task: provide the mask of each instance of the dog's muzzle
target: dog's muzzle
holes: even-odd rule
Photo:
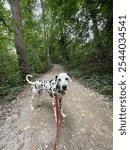
[[[65,92],[67,90],[67,86],[65,85],[63,85],[62,88]]]

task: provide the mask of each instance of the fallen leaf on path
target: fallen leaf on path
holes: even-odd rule
[[[83,113],[81,113],[81,116],[84,117],[86,115]]]
[[[44,122],[39,123],[42,125],[43,123]]]
[[[33,144],[31,150],[36,150],[36,146],[34,145]]]

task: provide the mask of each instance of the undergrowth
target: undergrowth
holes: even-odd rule
[[[98,71],[94,69],[95,70],[88,70],[90,69],[86,70],[84,67],[80,67],[81,66],[77,67],[73,67],[75,68],[69,67],[67,67],[69,71],[69,72],[72,76],[72,77],[80,79],[83,83],[84,85],[88,87],[93,89],[101,94],[106,95],[110,97],[112,100],[113,88],[113,76],[111,72],[106,72],[100,71],[96,72]]]
[[[13,71],[15,72],[11,73],[13,72],[9,73],[9,77],[5,80],[3,80],[0,84],[0,102],[7,101],[5,100],[9,101],[13,100],[21,90],[22,88],[25,84],[26,82],[27,84],[26,80],[23,81],[20,77],[20,76],[19,72]],[[39,73],[36,73],[34,72],[30,74],[35,78],[41,75],[41,73],[44,73],[48,71],[52,66],[53,65],[49,65],[49,66],[45,68]]]

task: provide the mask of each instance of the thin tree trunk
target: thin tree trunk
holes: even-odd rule
[[[46,67],[48,68],[50,64],[51,61],[50,58],[49,46],[48,41],[48,27],[46,26],[45,17],[45,9],[44,5],[43,0],[40,0],[41,4],[42,12],[42,20],[44,25],[43,29],[44,27],[44,34],[43,32],[44,36],[44,40],[45,48],[46,62]]]
[[[98,50],[101,60],[102,59],[107,56],[104,55],[106,55],[105,52],[106,51],[102,44],[102,43],[99,32],[98,25],[96,17],[97,16],[96,12],[90,11],[91,16],[93,24],[93,29],[94,37],[96,42],[96,46]]]
[[[13,21],[14,37],[14,41],[17,54],[18,58],[19,66],[19,70],[20,68],[22,78],[24,79],[26,74],[29,73],[29,67],[26,54],[25,49],[23,38],[22,27],[22,20],[21,16],[19,0],[9,0],[11,8]]]

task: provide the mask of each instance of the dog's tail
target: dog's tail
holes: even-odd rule
[[[26,79],[29,84],[35,85],[36,83],[37,82],[32,82],[27,78],[30,77],[34,77],[32,75],[28,74],[27,76],[26,74]]]

